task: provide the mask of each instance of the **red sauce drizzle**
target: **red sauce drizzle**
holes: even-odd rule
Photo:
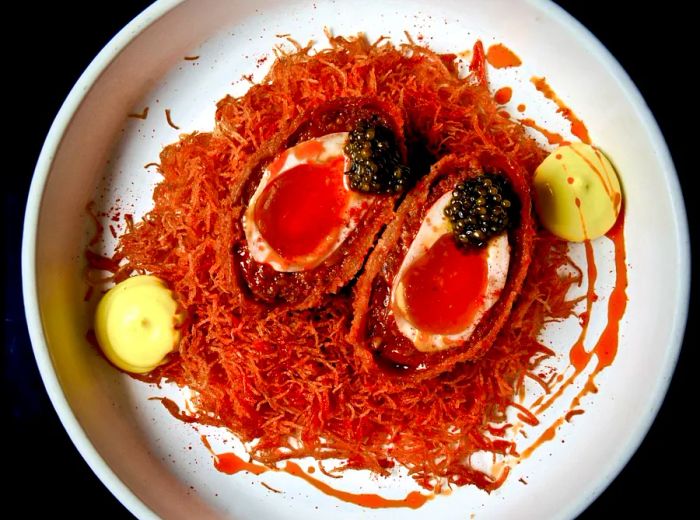
[[[594,150],[597,160],[597,165],[595,164],[584,155],[574,148],[572,148],[575,154],[579,156],[587,165],[590,168],[594,171],[601,182],[616,211],[620,211],[621,201],[621,193],[614,191],[612,179],[616,175],[614,171],[610,172],[601,151],[596,148]]]
[[[226,453],[216,454],[214,457],[214,462],[215,468],[219,471],[231,475],[243,471],[247,471],[256,475],[266,472],[268,469],[267,467],[246,462],[233,453]]]
[[[619,328],[619,323],[624,315],[628,300],[626,290],[628,283],[626,264],[626,254],[624,240],[624,217],[622,213],[618,221],[606,235],[613,242],[615,250],[616,283],[608,301],[608,324],[602,333],[594,350],[598,358],[598,364],[595,370],[596,373],[610,365],[616,356],[618,346]]]
[[[301,478],[322,492],[328,495],[350,503],[369,508],[391,508],[404,507],[415,509],[420,507],[433,497],[432,495],[423,495],[422,493],[415,491],[410,492],[405,498],[399,499],[387,499],[375,494],[365,493],[358,494],[337,490],[325,483],[318,480],[304,472],[298,465],[293,462],[287,462],[285,466],[284,471],[290,474]]]
[[[284,258],[292,259],[315,253],[320,253],[327,248],[332,246],[343,224],[342,213],[347,203],[348,195],[343,183],[343,158],[339,157],[328,163],[321,164],[309,163],[296,166],[276,177],[267,185],[256,204],[255,211],[255,219],[262,235],[271,247]],[[312,150],[301,150],[294,153],[314,154]]]
[[[559,145],[568,144],[568,143],[559,133],[551,132],[537,124],[535,121],[529,118],[520,119],[520,123],[524,126],[535,129],[544,136],[547,140],[549,144],[555,144]]]
[[[520,458],[524,459],[528,457],[542,444],[553,439],[556,435],[556,431],[560,425],[564,422],[564,417],[560,417],[551,425],[547,428],[533,444],[523,451]]]
[[[512,88],[507,86],[499,89],[495,92],[494,97],[495,101],[500,104],[506,104],[511,100],[512,96]]]
[[[433,495],[425,495],[417,491],[410,492],[406,497],[399,499],[387,499],[376,494],[366,493],[352,493],[338,490],[304,472],[300,466],[293,462],[287,461],[284,467],[280,470],[297,477],[301,478],[325,494],[353,504],[369,508],[391,508],[404,507],[417,509],[433,498]],[[205,436],[201,436],[202,441],[214,458],[214,466],[219,471],[231,475],[245,470],[258,476],[267,471],[275,470],[262,465],[246,462],[235,454],[230,452],[218,454],[213,452],[209,443]]]
[[[587,333],[590,314],[593,304],[597,299],[594,289],[597,274],[591,241],[585,241],[588,276],[588,285],[585,299],[586,309],[582,316],[582,329],[579,337],[570,350],[570,360],[575,372],[562,383],[556,392],[536,409],[534,413],[539,414],[549,407],[555,401],[586,367],[595,354],[598,360],[596,367],[588,377],[586,383],[572,401],[567,414],[556,421],[529,447],[521,455],[522,460],[530,455],[537,447],[553,438],[557,427],[565,420],[583,412],[578,409],[582,398],[589,393],[596,393],[595,377],[604,369],[612,364],[616,356],[619,342],[619,325],[627,306],[627,287],[628,283],[624,234],[624,213],[621,213],[616,224],[605,236],[613,242],[616,273],[616,280],[608,300],[607,323],[596,343],[590,351],[585,351],[584,342]]]
[[[603,162],[599,155],[601,153],[597,150],[595,150],[596,154],[600,163],[603,168],[603,172],[585,156],[576,149],[572,147],[572,151],[577,155],[595,172],[597,177],[599,178],[605,190],[607,195],[612,198],[612,183],[610,179],[610,175],[605,167]]]
[[[572,409],[567,412],[565,416],[565,421],[570,422],[575,416],[580,415],[585,413],[584,410],[580,409]]]
[[[512,51],[502,44],[496,44],[489,47],[486,56],[488,63],[495,68],[500,68],[515,67],[521,65],[522,62],[518,56]]]
[[[557,104],[558,108],[557,112],[562,114],[562,116],[570,122],[571,128],[571,133],[585,143],[589,144],[591,143],[587,128],[581,119],[579,119],[571,109],[561,100],[547,83],[545,78],[532,77],[531,81],[535,86],[537,90],[543,94],[546,98],[551,100]]]
[[[407,269],[401,280],[405,292],[406,312],[413,325],[425,332],[437,334],[454,334],[464,330],[464,325],[470,323],[476,310],[480,307],[486,292],[488,270],[486,249],[463,249],[458,247],[451,233],[439,238],[430,249]]]

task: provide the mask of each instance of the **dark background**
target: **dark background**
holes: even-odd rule
[[[3,408],[3,426],[9,422],[10,436],[3,446],[9,454],[9,469],[5,461],[2,473],[9,478],[9,494],[2,492],[10,504],[14,493],[30,491],[35,498],[22,502],[23,513],[51,512],[55,516],[129,518],[129,514],[92,473],[73,446],[51,406],[34,361],[24,319],[20,277],[20,242],[25,202],[35,163],[54,116],[80,74],[109,39],[150,2],[125,0],[108,2],[47,2],[39,8],[36,3],[14,6],[14,13],[3,18],[23,35],[4,48],[4,127],[2,175],[10,189],[3,190],[3,277],[5,281],[3,308],[2,395],[9,397],[9,406]],[[690,16],[682,14],[680,1],[657,4],[654,10],[641,7],[641,2],[619,13],[612,10],[617,2],[592,0],[558,2],[593,32],[615,55],[640,89],[655,116],[671,150],[682,185],[693,237],[698,213],[691,186],[691,151],[695,145],[696,83],[687,78],[697,72],[696,44],[691,44]],[[697,479],[680,475],[692,466],[693,431],[686,428],[697,400],[690,381],[697,336],[697,306],[692,300],[686,338],[671,387],[657,419],[642,445],[621,474],[580,518],[588,519],[641,511],[666,515],[691,509],[690,482]]]

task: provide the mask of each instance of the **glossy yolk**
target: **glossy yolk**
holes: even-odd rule
[[[487,249],[462,249],[457,246],[451,234],[445,234],[435,242],[431,248],[411,265],[402,277],[402,283],[404,287],[407,317],[416,327],[425,332],[444,335],[460,333],[473,318],[474,314],[482,304],[486,291],[488,278]]]
[[[343,183],[343,175],[344,161],[342,156],[325,163],[310,163],[297,165],[271,181],[260,196],[255,208],[255,218],[261,234],[270,246],[281,256],[290,260],[314,253],[321,253],[333,245],[344,222],[342,216],[349,199],[348,192]]]

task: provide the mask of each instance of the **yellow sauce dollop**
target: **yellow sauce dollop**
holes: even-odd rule
[[[180,339],[179,327],[184,319],[171,292],[163,281],[152,275],[140,275],[128,279],[118,284],[107,292],[98,304],[95,317],[95,330],[98,343],[107,358],[115,365],[123,370],[134,373],[147,373],[163,363],[167,355],[175,349]]]
[[[605,155],[595,147],[582,143],[574,143],[556,148],[537,168],[534,176],[535,206],[540,220],[544,227],[557,236],[568,241],[577,242],[596,239],[609,231],[615,223],[621,210],[622,196],[619,180],[615,169]]]

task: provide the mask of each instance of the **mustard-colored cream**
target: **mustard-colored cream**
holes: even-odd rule
[[[540,220],[544,227],[558,237],[574,242],[581,242],[588,239],[593,240],[607,233],[615,223],[621,210],[622,196],[618,177],[613,166],[601,151],[594,147],[583,143],[575,143],[555,149],[536,169],[534,177],[535,205]]]
[[[95,330],[98,342],[106,357],[116,366],[126,371],[134,373],[147,373],[163,363],[167,354],[175,349],[180,339],[180,333],[178,327],[184,319],[171,292],[163,281],[152,275],[143,275],[130,278],[118,284],[107,292],[98,304],[95,319]]]

